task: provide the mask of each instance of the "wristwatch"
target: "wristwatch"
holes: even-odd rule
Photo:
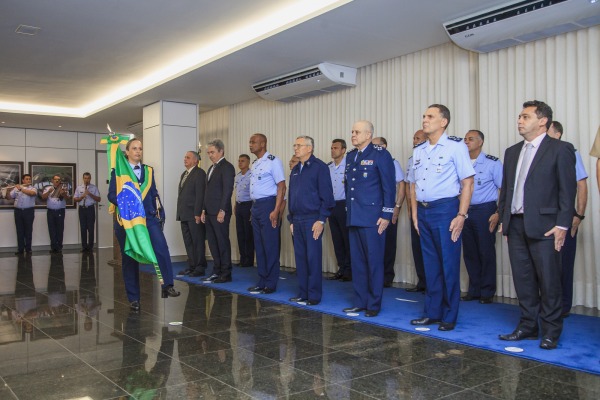
[[[395,204],[396,209],[397,208],[401,208],[401,204]]]
[[[573,213],[575,214],[573,215],[581,220],[582,220],[586,217],[583,215],[581,215],[577,213]]]
[[[464,218],[465,220],[468,219],[468,214],[463,214],[459,212],[458,214],[457,212],[457,216],[460,216]]]

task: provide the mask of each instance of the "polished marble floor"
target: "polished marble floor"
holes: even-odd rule
[[[30,257],[0,256],[0,399],[217,399],[314,399],[540,399],[600,399],[600,377],[371,325],[213,289],[176,282],[176,287],[182,294],[179,298],[161,299],[158,285],[152,275],[142,275],[141,313],[130,313],[119,270],[106,263],[113,255],[109,248],[90,255],[71,252],[56,256],[41,252]]]

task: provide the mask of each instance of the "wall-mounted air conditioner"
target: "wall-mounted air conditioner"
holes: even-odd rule
[[[465,49],[483,53],[492,51],[600,24],[600,1],[594,0],[521,0],[502,4],[493,8],[444,23],[444,27],[453,42]]]
[[[276,101],[289,102],[338,90],[352,86],[356,86],[356,76],[357,72],[356,68],[349,67],[328,63],[321,63],[313,67],[307,68],[288,74],[280,76],[257,83],[252,86],[256,93],[261,97],[267,100]]]

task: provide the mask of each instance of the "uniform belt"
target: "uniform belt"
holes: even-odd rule
[[[79,207],[81,209],[92,208],[95,206],[93,205],[81,206],[81,204]]]
[[[346,200],[344,198],[343,200],[339,200],[335,201],[336,205],[340,203],[346,204]]]
[[[235,203],[242,205],[248,204],[252,204],[254,202],[251,200],[247,201],[237,202]]]
[[[518,218],[522,218],[525,216],[522,214],[511,214],[511,217]]]
[[[427,208],[453,201],[457,200],[457,197],[452,197],[448,198],[444,198],[428,202],[417,201],[417,205],[421,207]]]
[[[266,201],[273,201],[271,200],[276,199],[276,196],[267,196],[269,197],[264,197],[259,199],[253,200],[253,203],[258,203]]]
[[[471,204],[469,208],[470,209],[476,209],[488,207],[492,205],[496,206],[496,201],[490,201],[488,202],[476,204]]]

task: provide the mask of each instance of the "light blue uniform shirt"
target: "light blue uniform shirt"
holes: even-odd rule
[[[96,202],[89,194],[87,196],[76,204],[87,207],[88,206],[92,206],[96,204]],[[90,184],[88,186],[88,192],[96,196],[100,197],[99,191],[96,185]],[[82,196],[85,191],[85,185],[81,185],[77,186],[76,191],[75,189],[74,197],[78,197]]]
[[[431,147],[428,140],[413,149],[413,162],[411,174],[409,178],[411,183],[416,183],[416,201],[429,202],[444,198],[457,197],[461,190],[460,181],[476,174],[472,166],[467,147],[462,138],[447,135],[445,131],[435,146]]]
[[[51,193],[48,197],[46,203],[48,209],[55,210],[65,209],[66,207],[66,202],[65,198],[61,199],[58,197],[53,195],[52,193],[54,190],[55,189],[53,185],[50,185],[45,188],[43,193],[46,194],[45,193],[49,192]]]
[[[236,201],[239,202],[244,202],[251,201],[250,194],[250,182],[252,173],[250,169],[246,171],[246,175],[241,173],[243,172],[239,171],[235,177],[235,181]]]
[[[576,180],[579,181],[588,178],[588,176],[584,166],[583,163],[580,153],[576,150],[575,152],[576,160]]]
[[[394,166],[395,170],[395,180],[397,185],[400,182],[404,181],[405,177],[404,173],[399,162],[397,160],[393,159]]]
[[[31,196],[26,194],[15,188],[11,191],[10,196],[11,198],[15,199],[14,208],[24,209],[31,208],[35,206],[35,201],[37,194],[37,190],[32,185],[24,187],[29,190],[33,189],[36,191],[36,195]]]
[[[473,166],[476,173],[474,177],[474,189],[470,205],[481,204],[498,200],[498,190],[500,189],[502,182],[502,164],[499,159],[481,152],[477,158]]]
[[[346,162],[346,156],[344,156],[342,160],[338,166],[336,166],[334,161],[328,163],[329,170],[333,188],[334,200],[337,201],[345,200],[345,190],[344,181]]]
[[[256,200],[277,195],[277,184],[282,181],[285,181],[285,178],[282,161],[268,152],[266,152],[261,158],[254,161],[251,166],[251,170],[252,174],[250,180],[250,197],[252,200]]]
[[[411,183],[411,178],[413,182],[414,181],[414,177],[412,178],[410,177],[415,175],[413,173],[412,166],[412,162],[413,158],[414,157],[410,156],[407,162],[405,181],[407,183]]]

